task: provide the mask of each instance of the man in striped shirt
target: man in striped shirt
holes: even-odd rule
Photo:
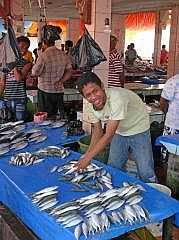
[[[116,37],[112,35],[110,37],[110,46],[109,63],[109,68],[108,83],[108,87],[124,87],[124,68],[123,64],[121,60],[121,56],[117,50],[116,47],[117,41],[118,41]]]
[[[0,88],[0,94],[4,94],[4,100],[6,105],[8,109],[9,120],[13,121],[24,120],[25,120],[27,99],[25,81],[26,77],[30,70],[32,66],[32,63],[28,61],[23,58],[23,59],[16,61],[16,65],[12,71],[8,73],[2,73],[1,77]],[[23,48],[27,49],[29,46],[29,40],[27,37],[23,36],[18,38],[17,39],[19,49],[23,55]],[[23,47],[21,46],[23,43]]]

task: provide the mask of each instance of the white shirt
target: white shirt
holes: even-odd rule
[[[167,114],[166,115],[165,125],[172,128],[177,129],[179,129],[179,74],[176,74],[175,76],[171,78],[165,83],[161,96],[165,99],[169,101],[169,105]]]

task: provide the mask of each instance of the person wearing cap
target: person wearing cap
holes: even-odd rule
[[[72,65],[70,57],[63,52],[55,46],[55,40],[59,39],[57,34],[53,34],[53,31],[50,31],[47,35],[48,39],[44,39],[42,45],[42,52],[39,56],[35,64],[32,69],[32,75],[38,76],[38,111],[43,112],[47,112],[49,118],[54,118],[57,114],[59,109],[62,119],[64,116],[64,102],[63,98],[64,92],[64,88],[63,83],[71,78],[72,72]]]
[[[104,88],[104,85],[96,74],[90,72],[86,72],[78,79],[77,84],[78,89],[83,96],[87,101],[86,107],[87,107],[86,111],[93,126],[91,141],[88,149],[84,155],[80,159],[77,164],[78,170],[85,169],[92,159],[99,153],[110,143],[110,152],[108,161],[108,165],[123,170],[126,162],[128,159],[128,152],[130,151],[136,163],[139,177],[143,182],[156,182],[156,178],[154,170],[154,165],[153,158],[150,135],[150,131],[149,116],[146,110],[146,108],[140,97],[130,90],[123,88]],[[106,123],[106,130],[103,134],[102,122]]]
[[[124,67],[121,58],[122,57],[116,48],[117,43],[118,39],[115,36],[111,35],[110,38],[110,45],[109,62],[109,68],[108,83],[108,87],[124,87]]]

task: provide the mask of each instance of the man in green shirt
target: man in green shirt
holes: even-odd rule
[[[80,77],[77,84],[79,90],[87,101],[87,112],[88,112],[90,121],[93,125],[93,131],[91,141],[88,150],[81,158],[78,163],[78,169],[83,169],[90,163],[91,159],[97,155],[101,151],[110,143],[110,151],[108,165],[123,170],[123,169],[128,158],[129,149],[137,165],[138,174],[141,180],[145,182],[156,182],[156,177],[154,171],[154,167],[152,149],[151,147],[149,118],[145,106],[140,98],[133,92],[129,90],[121,88],[113,88],[105,89],[103,84],[96,74],[91,72],[87,72]],[[103,135],[102,122],[106,122],[106,131]]]

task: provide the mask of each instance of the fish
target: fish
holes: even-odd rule
[[[10,151],[9,147],[3,147],[5,148],[1,148],[0,151],[0,155],[3,155],[9,152]]]
[[[82,231],[81,226],[82,225],[77,225],[75,229],[74,233],[76,240],[78,240],[80,237]]]

